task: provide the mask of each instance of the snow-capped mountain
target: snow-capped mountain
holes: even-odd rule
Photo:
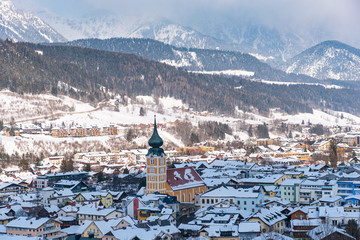
[[[44,19],[53,27],[69,40],[73,40],[91,38],[98,38],[103,39],[120,37],[129,38],[148,38],[156,40],[179,47],[196,48],[208,48],[212,49],[217,48],[224,48],[227,44],[224,42],[203,34],[193,29],[176,24],[164,19],[152,19],[131,17],[124,18],[112,15],[91,17],[75,19],[62,17],[47,13],[41,12],[40,15]]]
[[[360,50],[340,42],[336,41],[326,41],[308,49],[291,59],[283,69],[288,73],[293,73],[309,75],[309,76],[322,79],[351,80],[360,80]]]
[[[28,12],[23,11],[16,8],[13,3],[9,0],[0,0],[0,38],[4,39],[8,38],[14,41],[42,42],[52,42],[65,41],[65,38],[63,37],[42,20]]]
[[[73,40],[91,38],[98,38],[102,39],[123,37],[121,38],[147,38],[160,41],[175,46],[180,47],[204,49],[218,49],[244,52],[253,54],[260,60],[267,62],[282,62],[286,60],[317,42],[310,40],[306,41],[301,37],[297,35],[280,32],[276,29],[271,28],[263,25],[256,25],[252,24],[215,26],[209,30],[201,27],[196,28],[186,27],[163,18],[159,19],[152,19],[137,17],[122,17],[111,15],[91,17],[87,17],[75,19],[67,18],[44,12],[37,13],[53,27],[69,40]]]
[[[148,38],[163,42],[164,43],[179,47],[194,48],[207,49],[224,48],[228,48],[230,44],[228,44],[213,37],[207,36],[191,28],[172,23],[166,20],[160,21],[152,21],[144,24],[140,26],[128,35],[128,37],[141,38]]]

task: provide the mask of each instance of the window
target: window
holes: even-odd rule
[[[154,163],[154,159],[150,159],[150,164],[153,165]]]

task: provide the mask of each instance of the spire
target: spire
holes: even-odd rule
[[[160,155],[165,153],[164,152],[162,148],[159,148],[163,145],[163,141],[162,139],[159,135],[157,131],[156,119],[156,115],[154,115],[154,130],[152,135],[148,142],[148,143],[152,148],[149,149],[148,154],[152,154],[151,153],[155,155],[162,156]]]
[[[149,145],[153,148],[158,148],[162,146],[163,145],[163,141],[161,137],[159,135],[157,131],[156,119],[156,115],[154,115],[154,130],[152,135],[148,142]]]

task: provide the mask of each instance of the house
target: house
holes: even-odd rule
[[[94,192],[86,192],[80,193],[74,197],[74,201],[79,204],[82,205],[86,205],[86,204],[99,201],[100,203],[99,205],[103,206],[106,208],[113,206],[113,196],[110,192],[96,191]]]
[[[191,237],[198,237],[200,235],[200,231],[204,228],[203,227],[202,225],[198,225],[188,224],[181,223],[178,227],[178,228],[181,232],[181,236],[188,238]]]
[[[300,197],[299,202],[301,204],[307,204],[307,205],[323,197],[337,195],[338,189],[338,185],[336,180],[329,180],[331,181],[323,180],[319,180],[313,181],[308,179],[300,183],[300,189],[299,193]]]
[[[355,240],[355,238],[345,232],[345,230],[332,226],[325,224],[323,224],[313,229],[306,234],[313,240],[332,240],[336,239],[347,240]]]
[[[72,202],[73,196],[74,198],[74,193],[70,190],[72,189],[68,189],[58,190],[56,191],[52,188],[48,187],[43,189],[42,189],[41,193],[43,197],[42,201],[44,205],[65,205],[67,201],[68,202]]]
[[[204,237],[208,239],[215,240],[235,240],[239,239],[238,236],[239,235],[238,228],[237,226],[228,224],[230,225],[223,225],[219,226],[213,225],[214,226],[209,226],[200,231],[200,236]]]
[[[259,222],[261,225],[261,231],[263,234],[268,233],[273,231],[277,233],[283,234],[284,233],[285,223],[285,219],[287,219],[287,217],[281,213],[280,212],[279,210],[275,208],[270,208],[272,209],[261,209],[261,211],[256,213],[249,218],[248,221],[252,221]]]
[[[60,222],[56,220],[48,218],[43,218],[35,219],[37,218],[18,217],[18,218],[10,222],[6,226],[6,234],[13,235],[26,236],[30,236],[46,238],[53,239],[59,238],[60,240],[61,235]]]
[[[245,185],[265,185],[263,186],[272,185],[281,185],[283,181],[290,177],[284,174],[273,174],[271,175],[263,175],[252,178],[247,178],[241,179],[242,184]]]
[[[90,190],[90,188],[88,185],[81,181],[71,180],[60,180],[54,184],[54,189],[56,190],[69,189],[74,193],[85,192]]]
[[[325,196],[327,197],[320,198],[320,199],[313,202],[309,205],[316,206],[339,206],[341,202],[342,198],[341,196]]]
[[[77,213],[77,217],[79,225],[80,225],[86,220],[94,220],[92,221],[99,220],[97,221],[109,219],[118,218],[123,216],[123,213],[118,210],[114,208],[93,208],[85,206],[81,206],[78,212]]]
[[[15,219],[15,211],[11,209],[9,205],[7,207],[3,208],[0,209],[0,225],[5,225],[12,220]]]
[[[48,163],[50,165],[61,165],[62,161],[66,158],[63,156],[49,156],[51,157],[44,158],[43,161],[44,162]]]
[[[77,225],[77,220],[76,220],[78,209],[79,208],[71,205],[68,205],[62,208],[57,212],[57,216],[58,216],[57,220],[61,221],[61,228],[64,228],[69,227],[73,225]]]
[[[85,220],[82,225],[81,224],[77,232],[79,235],[80,233],[82,237],[95,238],[101,239],[104,236],[109,236],[109,232],[119,229],[125,229],[129,227],[135,226],[136,223],[129,217],[126,217],[122,218],[116,218],[105,221],[97,221]]]
[[[354,175],[354,177],[348,176],[339,178],[337,182],[338,187],[338,191],[336,195],[342,196],[344,198],[351,195],[355,195],[360,194],[360,179],[359,175]]]
[[[358,195],[352,195],[345,197],[345,200],[347,204],[351,204],[353,205],[360,206],[360,194]]]
[[[283,182],[282,182],[280,186],[281,198],[294,203],[298,203],[300,198],[300,184],[305,180],[299,179],[287,179]]]
[[[306,233],[313,229],[322,224],[321,220],[319,219],[314,219],[308,220],[306,219],[302,220],[294,219],[296,220],[291,220],[291,229],[292,235],[295,240],[307,240],[311,238]]]
[[[261,224],[257,222],[240,222],[238,226],[239,238],[239,240],[249,240],[261,235]]]
[[[125,209],[125,213],[126,215],[132,217],[130,218],[138,219],[138,209],[146,206],[146,204],[140,199],[142,198],[136,197],[129,197],[124,199],[124,205],[123,209]]]
[[[49,186],[52,187],[57,182],[61,180],[73,180],[82,181],[86,183],[89,179],[90,176],[88,172],[72,171],[74,172],[54,173],[50,173],[43,175],[38,176],[33,180],[32,185],[35,188],[45,188]]]
[[[348,221],[350,220],[354,220],[358,221],[359,217],[359,212],[355,211],[356,212],[351,212],[345,211],[345,208],[341,206],[332,207],[326,206],[322,206],[324,207],[318,207],[318,217],[321,219],[323,223],[327,222],[330,224],[334,226],[339,226],[337,225],[343,226],[347,225]]]
[[[19,184],[13,183],[1,182],[3,183],[0,183],[0,195],[1,197],[5,197],[11,195],[19,194],[24,193],[28,191],[28,187]]]
[[[68,135],[68,133],[66,129],[62,128],[54,127],[56,128],[52,128],[51,132],[51,136],[54,137],[67,137]]]
[[[75,127],[70,128],[69,136],[70,135],[72,137],[84,137],[85,135],[85,129],[83,127],[79,126]]]
[[[295,208],[287,214],[289,215],[287,216],[290,216],[291,220],[301,220],[308,219],[308,214],[309,210],[308,207],[297,207],[299,208]]]

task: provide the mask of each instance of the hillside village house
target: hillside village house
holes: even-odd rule
[[[77,213],[77,217],[79,225],[81,225],[86,220],[91,220],[95,221],[95,220],[99,221],[103,220],[116,218],[123,217],[123,213],[118,210],[115,208],[95,208],[84,206],[82,206]]]
[[[253,212],[257,212],[258,210],[262,208],[261,204],[264,203],[265,198],[264,197],[264,192],[263,188],[258,188],[259,190],[251,188],[247,189],[236,189],[232,187],[226,186],[221,186],[221,187],[214,189],[203,194],[199,195],[197,203],[201,208],[210,206],[223,201],[224,200],[228,200],[230,204],[233,204],[237,206],[241,209],[246,210]]]
[[[252,221],[259,222],[261,225],[261,233],[266,234],[264,233],[274,232],[282,234],[284,233],[285,223],[285,221],[287,217],[275,209],[271,209],[263,209],[252,216],[248,219],[248,221]]]
[[[61,239],[61,235],[60,222],[56,220],[48,218],[41,218],[37,219],[35,218],[19,217],[6,225],[6,234],[20,236],[31,236],[44,238],[51,239]]]

